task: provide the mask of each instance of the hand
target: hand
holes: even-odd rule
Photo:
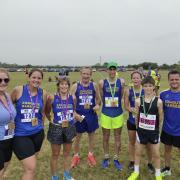
[[[96,112],[97,113],[100,109],[100,107],[97,103],[97,105],[93,107],[94,112]]]
[[[73,114],[75,120],[81,122],[82,120],[81,114],[80,116],[78,113],[74,112],[74,116]]]

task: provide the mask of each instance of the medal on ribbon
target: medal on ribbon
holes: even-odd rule
[[[27,86],[28,92],[30,99],[32,107],[32,117],[34,118],[31,118],[31,122],[32,126],[37,126],[38,124],[38,120],[35,116],[35,111],[37,106],[38,98],[38,91],[39,91],[37,88],[37,96],[36,94],[35,104],[33,101],[30,91],[29,86]]]

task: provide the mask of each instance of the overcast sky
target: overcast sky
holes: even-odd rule
[[[166,63],[171,64],[178,62],[180,58],[180,0],[0,0],[0,61],[9,63],[41,65],[93,65],[101,61],[103,63],[112,60],[116,60],[119,65],[135,64],[147,61],[156,62],[160,64]]]

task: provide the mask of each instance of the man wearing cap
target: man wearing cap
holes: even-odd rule
[[[117,63],[113,62],[109,62],[107,66],[107,68],[108,78],[99,81],[99,87],[103,105],[102,106],[102,110],[100,120],[100,124],[102,128],[103,136],[103,140],[104,158],[101,164],[102,168],[107,168],[109,165],[109,146],[110,130],[113,129],[114,131],[114,139],[115,143],[114,156],[114,162],[113,160],[114,165],[117,170],[121,170],[123,166],[119,163],[118,159],[121,143],[121,133],[122,127],[124,123],[123,112],[122,108],[121,101],[123,94],[125,82],[124,79],[117,78],[116,74],[117,70]]]

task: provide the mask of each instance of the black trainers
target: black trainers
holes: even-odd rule
[[[162,177],[166,176],[170,176],[171,174],[171,169],[168,167],[163,167],[165,168],[161,169],[161,173]]]
[[[134,171],[134,161],[130,161],[128,167],[128,169]]]
[[[153,165],[150,163],[148,163],[147,166],[150,173],[153,174],[155,173],[155,169]]]

